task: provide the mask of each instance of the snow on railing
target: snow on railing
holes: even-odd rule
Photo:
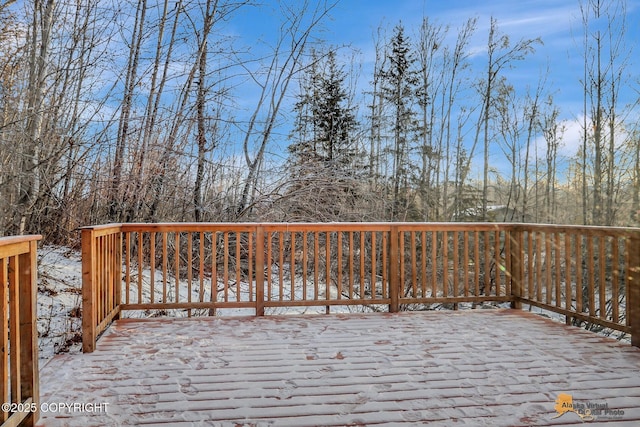
[[[41,236],[0,237],[0,302],[2,306],[0,310],[0,329],[2,333],[0,345],[0,375],[2,379],[2,387],[0,391],[0,400],[2,407],[0,414],[2,425],[34,425],[38,418],[39,389],[38,358],[37,306],[37,243]]]
[[[471,307],[488,302],[509,303],[513,307],[532,306],[565,316],[567,323],[595,326],[631,334],[633,345],[640,345],[640,229],[491,223],[327,223],[317,224],[243,223],[173,223],[169,224],[116,224],[83,228],[83,349],[92,352],[98,335],[123,312],[142,311],[147,315],[214,315],[221,310],[250,309],[257,315],[285,310],[347,310],[362,306],[379,311]]]

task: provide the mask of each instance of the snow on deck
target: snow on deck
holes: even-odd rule
[[[41,402],[57,412],[41,412],[40,426],[191,425],[238,426],[278,426],[451,425],[584,425],[588,422],[635,426],[640,418],[640,349],[581,329],[566,326],[529,313],[512,310],[477,310],[450,312],[418,312],[255,317],[130,320],[116,321],[99,341],[94,354],[57,355],[41,371]],[[60,403],[75,405],[65,410]]]

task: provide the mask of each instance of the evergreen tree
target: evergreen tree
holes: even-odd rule
[[[409,199],[410,155],[411,143],[417,139],[418,131],[415,116],[416,95],[418,84],[418,73],[415,67],[415,59],[410,47],[409,39],[405,36],[403,26],[399,25],[395,28],[387,58],[388,67],[381,71],[381,94],[384,100],[388,105],[392,115],[391,120],[392,147],[390,149],[392,160],[391,184],[393,201],[392,202],[391,219],[406,218],[410,207]]]
[[[293,205],[289,212],[297,220],[345,220],[345,209],[353,205],[357,192],[357,178],[364,169],[357,147],[357,142],[354,136],[357,124],[345,85],[346,74],[337,64],[335,52],[331,51],[323,58],[319,58],[317,53],[312,54],[312,62],[301,82],[301,92],[295,107],[296,119],[294,131],[291,136],[293,142],[288,146],[291,184],[288,189],[287,199],[292,201]]]

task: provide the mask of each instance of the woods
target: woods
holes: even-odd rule
[[[340,1],[254,3],[248,0],[125,0],[117,5],[94,0],[67,3],[56,0],[0,1],[0,235],[37,233],[56,243],[77,244],[79,226],[110,222],[227,221],[500,221],[639,226],[640,218],[640,142],[638,127],[639,76],[632,65],[633,49],[626,42],[626,2],[576,1],[580,17],[571,54],[584,65],[577,75],[582,98],[574,100],[579,109],[571,111],[557,101],[560,82],[549,79],[554,63],[524,77],[516,72],[535,59],[545,40],[539,35],[514,39],[494,17],[484,29],[473,15],[456,27],[425,15],[418,26],[380,24],[371,39],[372,58],[349,46],[338,46],[322,39],[339,7]],[[244,38],[236,29],[239,22],[256,13],[274,17],[274,24],[256,39]]]

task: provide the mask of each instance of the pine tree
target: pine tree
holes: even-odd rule
[[[393,115],[390,120],[392,129],[392,146],[390,150],[392,158],[392,173],[391,177],[392,201],[391,219],[397,219],[402,216],[406,218],[409,207],[409,185],[410,157],[411,142],[416,140],[418,135],[414,107],[417,101],[416,97],[418,82],[418,74],[415,68],[415,59],[411,51],[409,40],[405,37],[403,25],[398,25],[394,31],[388,56],[388,68],[381,71],[382,85],[382,96]]]
[[[288,146],[291,183],[287,195],[294,205],[290,212],[296,219],[311,220],[345,220],[345,207],[351,206],[357,193],[357,178],[364,169],[354,135],[357,125],[353,109],[349,104],[349,97],[345,87],[346,74],[337,64],[335,52],[331,51],[323,58],[319,58],[317,53],[312,54],[312,62],[302,80],[299,99],[295,106],[296,124],[291,137],[293,142]]]

